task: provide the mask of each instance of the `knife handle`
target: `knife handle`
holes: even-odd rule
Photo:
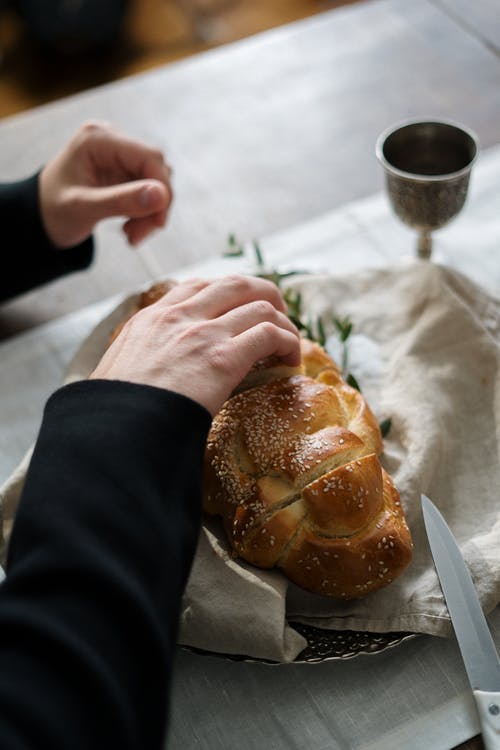
[[[475,690],[473,692],[479,716],[481,729],[484,745],[487,750],[500,750],[500,692],[490,692]]]

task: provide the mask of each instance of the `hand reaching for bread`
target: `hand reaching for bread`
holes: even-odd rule
[[[298,331],[285,315],[285,305],[277,288],[272,282],[254,277],[230,276],[213,281],[187,281],[174,286],[156,301],[140,310],[127,321],[90,377],[94,379],[124,380],[168,389],[189,397],[202,405],[214,416],[233,390],[257,361],[274,354],[291,367],[300,363],[300,348]]]
[[[297,331],[285,315],[285,307],[275,284],[260,279],[232,277],[212,282],[194,281],[176,285],[155,285],[141,297],[132,317],[116,330],[109,350],[91,377],[125,378],[178,391],[205,405],[214,417],[206,448],[204,474],[204,511],[221,517],[233,554],[256,566],[266,568],[279,567],[292,582],[314,593],[345,599],[359,598],[390,584],[410,563],[413,545],[398,492],[377,458],[383,449],[380,428],[363,395],[343,380],[339,369],[322,348],[304,338],[299,341]]]

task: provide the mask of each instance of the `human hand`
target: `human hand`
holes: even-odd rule
[[[130,244],[135,245],[142,240],[154,229],[164,226],[172,199],[172,190],[169,179],[170,171],[161,152],[127,136],[105,123],[89,122],[81,127],[63,149],[41,172],[39,184],[39,195],[42,220],[47,233],[55,247],[66,248],[78,244],[86,239],[100,220],[115,216],[127,217],[123,228]]]
[[[285,363],[294,366],[300,364],[300,341],[298,331],[286,315],[285,305],[276,286],[269,281],[253,277],[231,276],[209,282],[197,280],[180,283],[155,303],[139,311],[126,324],[119,335],[111,345],[89,378],[122,380],[164,388],[185,395],[201,404],[214,416],[256,361],[275,354],[281,357]]]

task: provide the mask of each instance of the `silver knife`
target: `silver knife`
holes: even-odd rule
[[[485,747],[488,750],[500,750],[500,665],[495,645],[480,605],[472,579],[457,543],[444,518],[429,498],[422,494],[421,498],[424,521],[434,562],[475,700]]]

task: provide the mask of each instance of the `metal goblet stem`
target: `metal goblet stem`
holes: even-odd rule
[[[432,236],[430,231],[426,230],[421,230],[418,236],[417,245],[417,255],[422,258],[430,258],[432,251]]]
[[[417,120],[398,124],[383,132],[377,140],[376,153],[385,173],[387,194],[392,207],[398,217],[407,225],[418,230],[417,255],[421,258],[430,259],[432,252],[432,231],[442,227],[461,211],[466,200],[471,170],[479,149],[478,140],[474,133],[460,125],[446,121]]]

